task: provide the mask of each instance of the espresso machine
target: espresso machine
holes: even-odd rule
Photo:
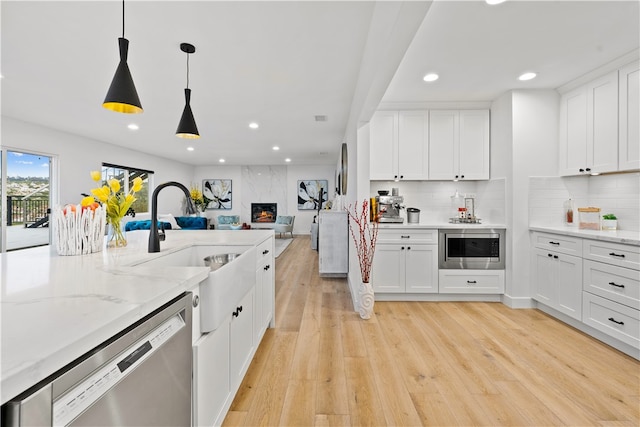
[[[380,195],[375,197],[378,217],[378,222],[383,223],[404,223],[404,218],[400,216],[400,210],[405,207],[401,205],[403,202],[403,196],[393,195]]]

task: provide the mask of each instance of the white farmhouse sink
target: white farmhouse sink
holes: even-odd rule
[[[233,254],[229,256],[216,256],[214,265],[210,266],[211,270],[207,279],[200,283],[200,328],[202,333],[210,332],[216,329],[227,316],[235,310],[238,303],[255,284],[255,272],[256,264],[255,247],[243,246],[193,246],[174,252],[135,265],[148,267],[205,266],[205,258],[217,255]]]

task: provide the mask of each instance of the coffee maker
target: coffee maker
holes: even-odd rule
[[[405,207],[401,205],[403,202],[403,196],[393,195],[392,196],[385,195],[376,196],[376,201],[378,218],[378,222],[383,223],[404,223],[404,218],[400,216],[400,210]]]

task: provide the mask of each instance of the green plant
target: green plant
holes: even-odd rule
[[[615,214],[604,214],[602,217],[603,219],[608,220],[617,220],[617,216],[616,218]]]

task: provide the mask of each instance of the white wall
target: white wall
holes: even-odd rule
[[[155,171],[153,179],[154,186],[169,181],[177,181],[188,187],[193,175],[193,167],[185,164],[133,150],[76,135],[63,132],[2,116],[2,149],[32,152],[53,157],[55,170],[52,172],[58,176],[58,187],[52,190],[53,204],[79,203],[82,197],[80,193],[88,193],[90,189],[95,187],[95,183],[90,177],[90,171],[100,169],[103,162]],[[158,205],[159,211],[176,215],[182,214],[184,195],[178,188],[162,190],[159,196]]]

